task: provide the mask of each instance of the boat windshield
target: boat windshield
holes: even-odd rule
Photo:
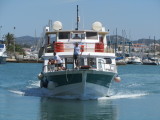
[[[96,58],[90,58],[90,56],[87,60],[89,66],[93,67],[91,68],[96,68]]]
[[[86,39],[98,39],[98,35],[97,32],[86,32]]]
[[[70,39],[70,32],[59,32],[59,39]]]
[[[71,38],[74,39],[85,39],[85,34],[83,33],[72,33]]]

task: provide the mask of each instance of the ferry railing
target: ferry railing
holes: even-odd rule
[[[116,72],[117,70],[117,66],[114,64],[109,64],[110,69],[106,69],[109,71]]]
[[[102,63],[103,67],[98,68],[98,70],[106,71],[111,72],[116,72],[117,70],[117,66],[114,64],[108,64]]]
[[[110,72],[116,72],[117,70],[117,66],[114,64],[104,64],[105,67],[103,68],[97,68],[99,69],[96,68],[91,66],[90,68],[87,69],[94,70],[100,70]],[[57,66],[56,65],[56,64],[52,65],[44,65],[42,69],[42,71],[45,73],[50,72],[61,71],[68,70],[70,69],[66,69],[62,67],[64,69],[59,70]],[[80,66],[79,69],[71,69],[74,70],[82,70]]]
[[[58,66],[57,68],[55,64],[53,65],[44,65],[42,69],[42,71],[46,73],[49,72],[53,72],[58,70]]]
[[[84,52],[95,52],[110,53],[114,53],[114,49],[107,45],[108,44],[99,43],[98,47],[96,47],[96,43],[79,43],[79,47],[81,47],[81,51]],[[51,52],[55,52],[53,51],[58,52],[73,52],[74,50],[74,45],[75,47],[74,43],[65,43],[61,42],[61,44],[60,42],[58,46],[57,46],[53,44],[46,45],[45,50],[45,51],[49,53]]]

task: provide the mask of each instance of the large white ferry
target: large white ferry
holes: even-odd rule
[[[41,39],[43,45],[39,51],[44,54],[41,55],[44,60],[44,65],[42,71],[38,76],[40,80],[40,86],[49,89],[53,96],[63,96],[68,95],[81,97],[90,96],[97,97],[101,97],[108,96],[108,91],[111,83],[114,79],[118,81],[121,80],[117,76],[117,69],[115,59],[115,55],[114,51],[110,49],[107,45],[107,41],[106,36],[108,33],[105,29],[100,22],[94,22],[92,25],[92,30],[62,30],[62,23],[59,21],[55,21],[53,25],[53,29],[51,32],[49,27],[45,27],[44,37]],[[62,59],[62,68],[60,71],[56,66],[56,64],[50,65],[48,64],[49,60],[53,58],[53,52],[56,52],[58,56]],[[79,58],[79,65],[77,68],[73,59],[73,54],[75,43],[78,43],[81,48],[81,54]]]

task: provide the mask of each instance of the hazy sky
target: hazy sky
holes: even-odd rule
[[[0,26],[2,26],[0,33],[1,37],[9,32],[11,33],[15,33],[16,37],[29,35],[30,36],[35,36],[35,31],[36,29],[36,36],[40,36],[43,27],[48,24],[50,18],[53,22],[58,20],[62,22],[63,26],[63,29],[67,30],[70,29],[74,29],[76,26],[76,5],[79,5],[80,27],[86,29],[91,29],[92,23],[96,21],[100,21],[106,29],[109,29],[111,35],[114,34],[117,27],[118,31],[119,36],[123,33],[120,31],[125,30],[129,38],[130,35],[131,40],[134,40],[142,38],[147,38],[156,36],[156,39],[160,39],[160,0],[0,0]],[[14,31],[14,27],[16,27],[15,31]]]

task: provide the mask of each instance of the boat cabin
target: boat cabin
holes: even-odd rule
[[[44,47],[44,53],[43,57],[45,61],[44,64],[46,66],[44,71],[47,72],[48,70],[48,62],[50,58],[51,60],[55,51],[61,58],[63,62],[63,69],[67,69],[67,70],[71,69],[75,69],[75,64],[73,60],[73,54],[75,45],[77,42],[80,48],[81,46],[81,54],[79,60],[79,68],[77,69],[88,69],[107,70],[111,70],[111,71],[115,68],[112,68],[112,64],[115,64],[115,57],[114,50],[107,46],[107,41],[106,36],[108,33],[103,29],[93,25],[93,30],[71,30],[69,31],[60,29],[63,27],[55,28],[55,31],[49,31],[49,28],[46,28],[44,38],[43,38],[45,42]]]
[[[110,51],[111,52],[115,52],[108,47],[107,48],[107,43],[106,36],[108,33],[109,32],[95,31],[92,30],[88,31],[78,31],[75,30],[71,31],[60,31],[46,32],[45,40],[45,53],[52,53],[53,51],[58,52],[73,52],[73,49],[75,45],[75,43],[79,43],[80,46],[83,47],[84,52],[106,52]]]

